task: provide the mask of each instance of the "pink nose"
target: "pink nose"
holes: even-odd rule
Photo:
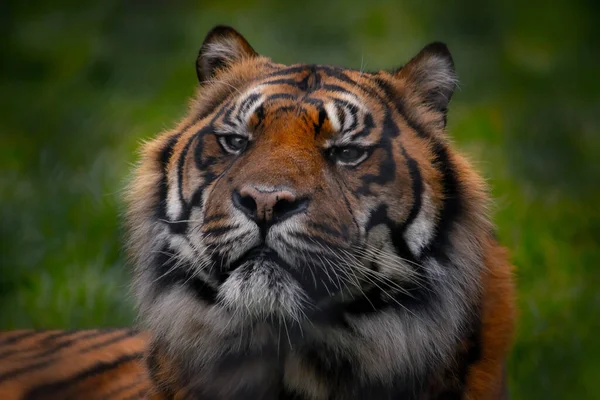
[[[306,209],[308,202],[306,199],[298,200],[293,192],[286,190],[260,190],[253,186],[249,185],[245,185],[238,191],[233,191],[233,202],[235,206],[251,219],[258,223],[272,223],[279,222]]]

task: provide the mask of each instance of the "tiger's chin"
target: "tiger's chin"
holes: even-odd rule
[[[231,312],[234,318],[262,321],[289,319],[299,322],[305,314],[305,310],[309,303],[305,292],[288,271],[288,267],[272,250],[264,249],[253,249],[240,259],[234,263],[218,292],[217,299],[218,303]]]

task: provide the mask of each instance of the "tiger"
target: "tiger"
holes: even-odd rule
[[[0,333],[0,399],[5,400],[28,399],[26,400],[103,399],[131,400],[143,398],[149,391],[150,381],[143,360],[149,338],[148,333],[126,328],[109,329],[67,330],[19,330]]]
[[[56,388],[49,394],[86,398],[119,398],[136,395],[151,399],[292,399],[296,400],[379,399],[508,399],[507,366],[516,318],[514,269],[507,251],[496,239],[490,216],[491,203],[484,180],[454,146],[446,128],[449,103],[458,82],[451,53],[443,42],[430,43],[402,67],[374,72],[321,64],[280,64],[258,53],[237,30],[220,24],[209,31],[202,44],[195,65],[199,84],[185,117],[173,128],[144,143],[126,194],[127,247],[134,273],[132,286],[141,333],[125,330],[112,335],[132,335],[128,342],[116,341],[119,347],[99,346],[107,351],[80,354],[91,338],[74,336],[62,363],[54,363],[52,345],[43,343],[48,334],[29,333],[7,339],[38,347],[13,347],[32,356],[29,362],[2,358],[9,385],[0,382],[0,392],[45,394],[42,387]],[[35,386],[32,379],[45,379],[42,373],[67,376]],[[100,381],[104,384],[102,397],[97,396]],[[89,374],[89,368],[103,370]]]

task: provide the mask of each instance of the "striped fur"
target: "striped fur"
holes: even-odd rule
[[[201,85],[186,118],[174,129],[147,143],[128,193],[130,248],[136,271],[134,286],[142,325],[153,333],[148,363],[157,391],[169,398],[292,398],[296,399],[411,398],[501,398],[503,370],[513,325],[513,287],[510,262],[491,234],[494,229],[488,219],[486,187],[479,176],[452,146],[445,132],[447,106],[456,84],[452,59],[444,44],[431,44],[399,70],[372,73],[324,65],[280,65],[260,55],[232,28],[216,27],[205,39],[196,66]],[[275,195],[277,207],[267,205]]]
[[[142,361],[147,341],[147,336],[130,329],[106,329],[102,330],[61,331],[40,331],[26,330],[0,333],[0,400],[66,399],[141,399],[148,392],[149,380]]]
[[[147,346],[142,339],[115,351],[113,358],[134,370],[104,379],[104,372],[93,377],[119,388],[118,379],[141,383],[132,390],[145,390],[144,374],[133,360],[144,351],[151,399],[439,399],[444,398],[497,399],[506,397],[505,364],[514,325],[514,285],[508,256],[495,240],[487,209],[487,188],[467,160],[454,149],[445,131],[447,107],[456,83],[452,58],[444,44],[430,44],[404,66],[394,71],[367,72],[325,65],[281,65],[257,54],[244,38],[231,28],[218,26],[207,35],[196,64],[200,86],[187,115],[177,127],[146,143],[127,194],[129,249],[135,269],[134,289],[141,327],[150,333]],[[50,376],[27,375],[27,383],[9,377],[12,393],[35,391],[42,385],[55,385],[61,390],[74,390],[89,380],[87,376],[73,386],[59,383],[87,370],[56,361],[70,373],[53,384]],[[109,361],[93,352],[96,359],[83,357],[82,362],[100,366]],[[48,358],[51,346],[30,338],[32,343]],[[7,371],[19,371],[20,364],[11,362]],[[94,393],[111,393],[101,385]],[[77,344],[64,348],[76,352]]]

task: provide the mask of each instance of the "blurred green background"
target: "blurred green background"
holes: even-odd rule
[[[0,6],[1,59],[0,72],[0,329],[66,327],[77,328],[131,324],[133,315],[127,284],[129,272],[121,245],[121,192],[140,142],[173,125],[186,109],[186,102],[196,86],[194,60],[204,35],[216,23],[232,24],[248,38],[254,48],[280,62],[331,63],[370,70],[400,66],[431,40],[446,41],[454,56],[462,86],[452,101],[448,128],[457,145],[468,154],[489,181],[496,201],[494,211],[501,241],[510,248],[517,270],[521,318],[509,371],[513,399],[600,398],[600,46],[600,1],[577,0],[557,2],[504,0],[478,1],[309,1],[297,2],[220,0],[215,2],[105,1],[88,2],[62,1],[4,1]]]

